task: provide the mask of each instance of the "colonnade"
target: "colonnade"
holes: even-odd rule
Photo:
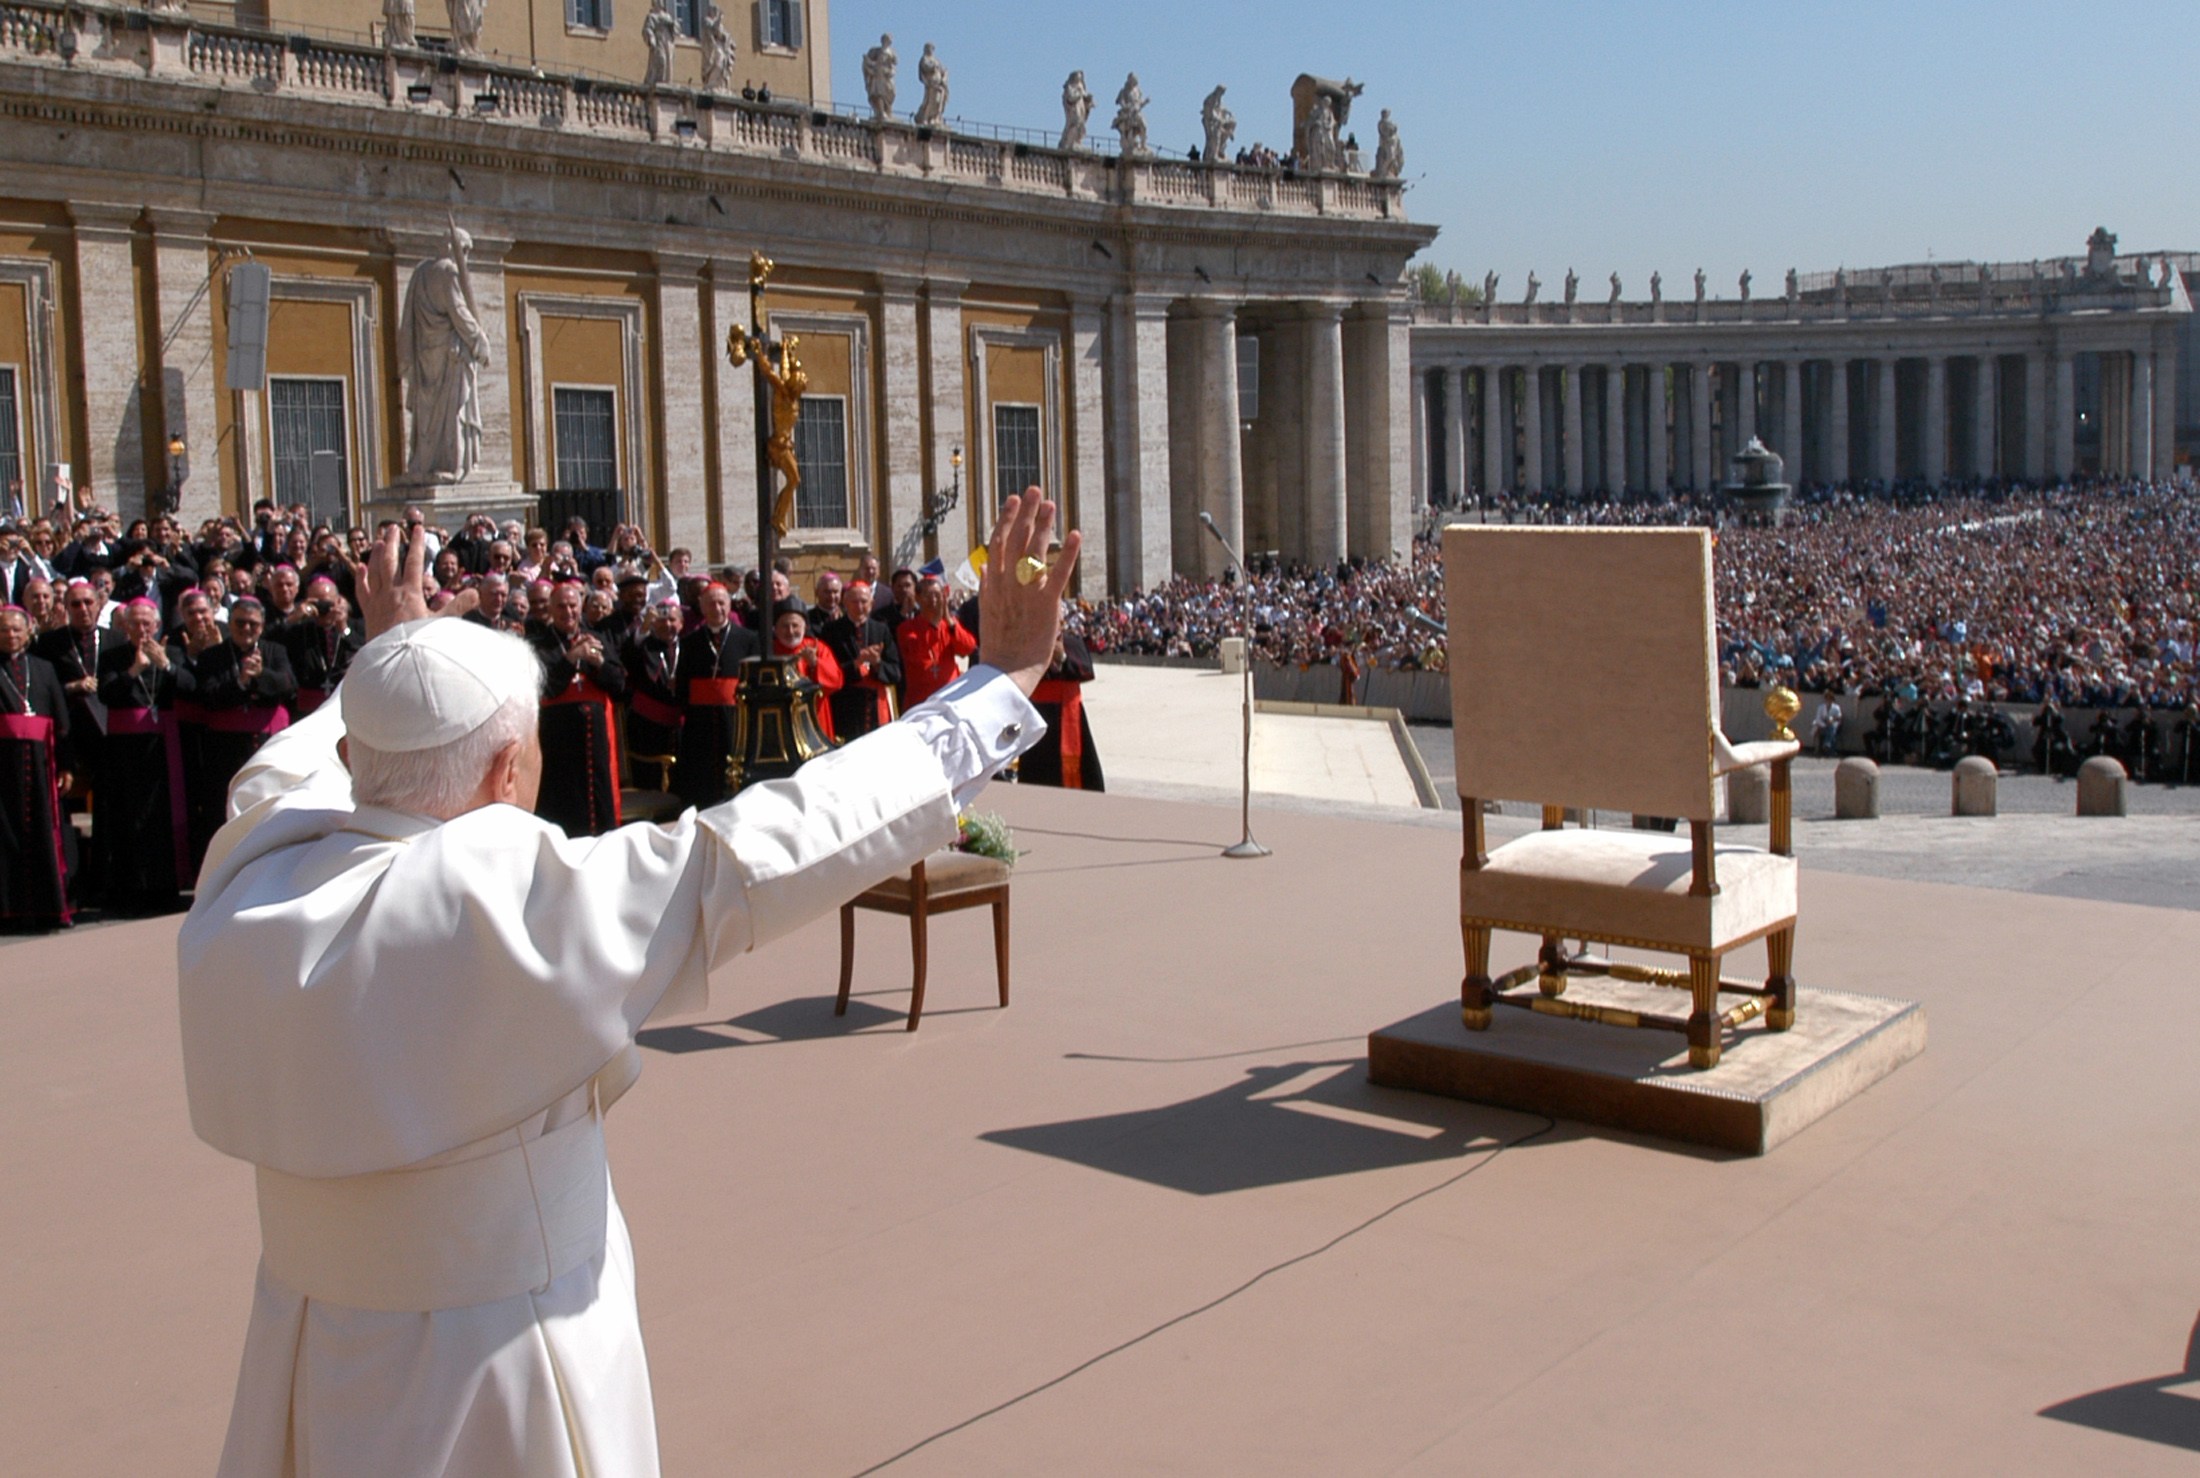
[[[1773,357],[1481,358],[1415,366],[1413,414],[1425,454],[1416,458],[1417,502],[1450,504],[1497,491],[1619,496],[1708,488],[1726,481],[1728,460],[1754,436],[1784,457],[1788,480],[1800,483],[2011,477],[2045,479],[2080,474],[2168,478],[2174,467],[2176,350],[2151,329],[2139,348],[2089,348],[2067,345],[2004,352],[1988,345],[1966,353],[1790,354]]]

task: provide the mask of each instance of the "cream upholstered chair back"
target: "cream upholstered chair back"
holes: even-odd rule
[[[1703,529],[1518,528],[1454,525],[1443,534],[1457,782],[1461,796],[1620,811],[1708,822],[1714,817],[1713,750],[1717,700],[1710,535]]]

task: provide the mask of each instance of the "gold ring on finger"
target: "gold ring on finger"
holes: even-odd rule
[[[1033,585],[1046,574],[1047,566],[1041,559],[1027,555],[1017,563],[1016,576],[1019,585]]]

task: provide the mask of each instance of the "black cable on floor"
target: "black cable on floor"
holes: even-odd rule
[[[1267,1267],[1214,1299],[1181,1313],[1087,1359],[1048,1380],[961,1421],[933,1433],[881,1461],[859,1471],[853,1478],[867,1478],[943,1439],[967,1429],[1062,1384],[1105,1361],[1232,1300],[1272,1276],[1319,1257],[1412,1204],[1447,1189],[1492,1164],[1506,1151],[1529,1143],[1555,1130],[1557,1121],[1549,1116],[1535,1115],[1543,1120],[1541,1126],[1512,1140],[1501,1143],[1482,1158],[1449,1177],[1408,1196],[1307,1251]]]

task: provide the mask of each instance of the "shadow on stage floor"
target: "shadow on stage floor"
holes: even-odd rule
[[[2072,1424],[2200,1453],[2200,1321],[2196,1321],[2190,1336],[2182,1370],[2085,1394],[2044,1408],[2038,1415]]]

